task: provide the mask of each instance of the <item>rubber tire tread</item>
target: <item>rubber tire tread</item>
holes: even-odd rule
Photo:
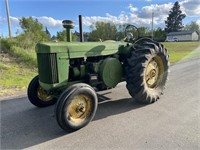
[[[37,92],[39,85],[39,77],[37,76],[35,76],[31,81],[29,84],[27,92],[28,98],[30,102],[34,105],[38,107],[45,107],[55,104],[57,100],[58,99],[54,97],[52,100],[48,101],[44,101],[39,98],[37,94]]]
[[[64,91],[62,93],[59,98],[57,103],[55,107],[55,111],[56,119],[58,124],[62,129],[67,131],[69,132],[78,130],[83,127],[87,125],[93,118],[96,112],[98,103],[98,99],[96,93],[92,87],[86,84],[82,83],[78,83],[78,84],[73,85],[69,87]],[[64,107],[67,102],[74,93],[78,92],[82,89],[89,89],[92,93],[94,97],[94,104],[92,109],[93,109],[92,113],[88,119],[82,124],[81,124],[78,126],[71,125],[68,121],[67,123],[64,114],[64,112],[63,112],[65,108]]]
[[[126,87],[129,92],[130,95],[134,98],[136,102],[148,104],[152,103],[158,100],[163,92],[165,85],[167,81],[169,69],[169,56],[167,52],[167,49],[161,44],[157,42],[148,42],[144,44],[143,44],[132,52],[132,56],[127,60],[127,65],[129,65],[125,68],[126,76],[126,83],[127,81]],[[148,89],[146,84],[144,80],[144,76],[145,68],[148,63],[153,57],[157,56],[158,54],[162,59],[163,64],[164,66],[164,70],[163,79],[158,87],[154,91],[154,92]]]

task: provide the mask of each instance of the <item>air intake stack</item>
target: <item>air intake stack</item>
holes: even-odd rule
[[[74,27],[74,22],[70,20],[63,20],[62,24],[63,22],[63,27],[66,28],[67,40],[67,42],[72,42],[72,34],[71,29],[75,28]]]

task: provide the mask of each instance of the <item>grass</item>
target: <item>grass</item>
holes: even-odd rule
[[[0,96],[11,95],[12,95],[20,91],[25,91],[27,88],[27,86],[32,78],[37,74],[37,70],[35,67],[31,67],[33,68],[27,66],[23,63],[18,63],[18,59],[17,61],[16,58],[12,57],[7,54],[1,54],[0,59]]]
[[[188,59],[188,57],[193,58],[191,57],[196,57],[197,55],[200,56],[200,53],[198,52],[196,52],[191,55],[190,55],[192,51],[196,49],[196,48],[200,46],[200,43],[198,42],[165,42],[163,43],[164,45],[167,49],[169,53],[170,61],[170,63],[175,63],[187,57]]]
[[[0,52],[2,51],[3,53],[7,53],[11,56],[14,57],[16,62],[18,63],[22,63],[26,65],[26,66],[33,67],[37,67],[36,60],[36,56],[34,47],[36,46],[33,46],[26,49],[23,48],[18,45],[19,41],[16,39],[2,39],[1,42],[0,49],[1,47]]]
[[[3,96],[12,95],[22,91],[25,92],[29,83],[33,77],[37,75],[36,60],[36,55],[34,49],[32,49],[28,50],[28,51],[18,47],[13,44],[10,44],[9,49],[6,50],[6,53],[0,53],[0,97]],[[200,44],[199,42],[163,42],[164,46],[168,49],[169,54],[171,63],[175,63],[187,57],[191,58],[198,56],[200,57],[200,52],[198,51],[193,52]]]
[[[11,95],[20,91],[25,91],[30,80],[37,74],[36,63],[36,56],[34,48],[29,47],[29,49],[24,49],[19,46],[17,39],[12,38],[14,39],[1,39],[0,52],[0,96]]]

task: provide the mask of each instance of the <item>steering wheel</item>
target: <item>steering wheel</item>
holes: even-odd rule
[[[138,39],[140,34],[138,28],[135,26],[130,24],[126,26],[125,30],[125,34],[126,38],[125,41],[129,42],[133,42],[137,39]]]

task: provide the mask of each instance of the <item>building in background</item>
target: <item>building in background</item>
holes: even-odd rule
[[[195,31],[183,31],[179,32],[171,32],[166,35],[166,41],[170,42],[183,41],[198,41],[199,39],[199,32]]]

